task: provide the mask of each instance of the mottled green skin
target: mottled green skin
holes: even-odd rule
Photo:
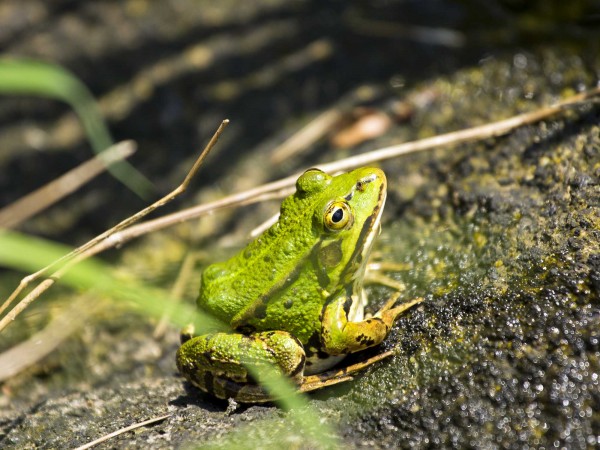
[[[256,369],[254,374],[271,373],[264,369],[273,368],[279,374],[285,374],[297,383],[301,382],[305,359],[301,344],[287,333],[279,331],[267,331],[250,336],[234,333],[213,333],[200,336],[184,343],[178,352],[177,363],[179,369],[191,383],[220,398],[235,398],[247,402],[265,402],[271,397],[259,386],[248,382],[253,379],[246,366],[251,365]]]
[[[323,173],[300,178],[297,183],[297,192],[283,201],[279,220],[261,236],[249,244],[244,250],[227,261],[212,265],[204,271],[198,305],[200,309],[232,325],[233,329],[272,330],[286,330],[306,344],[312,335],[320,332],[321,324],[319,318],[326,299],[338,289],[357,291],[363,284],[355,277],[358,266],[347,265],[358,247],[360,256],[363,224],[369,221],[380,207],[382,186],[385,189],[385,176],[379,169],[362,168],[333,178]],[[366,190],[356,193],[349,202],[354,214],[354,224],[350,229],[337,232],[328,231],[322,222],[326,206],[333,200],[343,198],[355,190],[356,181],[376,175],[378,181],[364,184]]]
[[[230,260],[209,266],[203,274],[198,304],[200,309],[231,325],[235,332],[186,337],[177,354],[177,364],[181,373],[193,384],[221,398],[231,397],[244,401],[267,401],[267,395],[254,384],[243,365],[257,361],[276,363],[282,372],[300,382],[304,374],[306,361],[307,373],[315,373],[331,367],[344,355],[378,344],[385,338],[396,316],[405,309],[392,308],[392,301],[371,319],[362,320],[363,298],[362,287],[365,265],[374,237],[378,230],[386,193],[386,178],[380,169],[362,168],[334,177],[314,169],[308,171],[297,180],[297,192],[283,201],[279,221]],[[348,223],[333,221],[332,213],[339,205],[343,206]]]

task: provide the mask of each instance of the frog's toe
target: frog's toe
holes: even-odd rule
[[[195,328],[193,324],[189,324],[182,328],[180,332],[180,340],[181,344],[182,344],[188,341],[193,337],[194,337],[195,332]]]
[[[416,305],[420,303],[425,299],[421,298],[417,298],[392,308],[389,308],[397,301],[397,297],[389,300],[376,315],[382,318],[385,322],[390,324],[394,322],[397,317],[407,310]]]
[[[400,296],[400,292],[396,292],[386,302],[379,310],[375,315],[375,317],[379,317],[385,312],[391,310],[398,300]]]

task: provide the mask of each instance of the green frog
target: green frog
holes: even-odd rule
[[[396,306],[397,294],[388,300],[378,312],[369,318],[364,315],[364,308],[367,301],[363,285],[367,263],[374,239],[380,230],[380,223],[386,197],[386,177],[379,168],[360,168],[334,177],[318,169],[309,169],[297,179],[295,193],[283,200],[278,221],[239,253],[227,261],[211,265],[203,272],[198,303],[200,309],[231,326],[232,332],[213,332],[193,337],[193,330],[187,328],[182,331],[182,344],[177,353],[176,360],[179,371],[189,382],[216,397],[250,403],[271,401],[272,397],[246,369],[249,364],[260,370],[260,365],[271,364],[298,384],[300,391],[309,391],[350,379],[349,374],[392,354],[387,352],[339,371],[329,370],[346,355],[380,344],[388,334],[396,318],[421,299]]]

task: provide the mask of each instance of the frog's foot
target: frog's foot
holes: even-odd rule
[[[400,296],[400,293],[396,293],[384,304],[374,316],[380,318],[390,327],[398,316],[415,305],[423,302],[424,298],[417,298],[410,301],[394,307]]]
[[[394,354],[394,350],[388,350],[388,351],[378,354],[364,361],[359,362],[343,368],[332,370],[317,374],[304,377],[299,390],[302,392],[309,392],[350,380],[353,378],[351,374],[362,370],[369,366]]]
[[[388,334],[397,316],[423,299],[417,299],[402,305],[394,306],[400,294],[394,295],[373,317],[358,321],[352,321],[348,319],[345,295],[341,294],[325,306],[322,315],[321,340],[324,351],[330,355],[341,355],[360,351],[378,344],[382,342]]]
[[[405,284],[394,279],[388,276],[381,272],[369,272],[365,279],[365,283],[372,284],[376,284],[388,287],[393,289],[397,291],[403,291],[407,288]]]
[[[405,284],[392,278],[385,273],[390,272],[401,272],[410,270],[411,266],[405,263],[400,263],[388,262],[382,261],[384,262],[369,262],[367,268],[364,280],[364,284],[376,284],[386,286],[398,291],[404,291],[406,288]]]
[[[407,271],[411,269],[412,265],[407,263],[403,263],[387,261],[370,261],[367,266],[367,275],[369,275],[369,272],[396,272]]]

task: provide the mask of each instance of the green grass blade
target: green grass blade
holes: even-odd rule
[[[160,318],[165,311],[168,294],[157,289],[151,289],[133,282],[119,280],[106,265],[97,260],[87,259],[69,270],[59,281],[77,289],[91,289],[114,300],[128,303],[148,316]],[[299,394],[290,380],[280,375],[274,368],[270,370],[263,367],[261,375],[254,373],[255,377],[264,380],[264,387],[277,399],[277,403],[288,413],[288,419],[305,432],[305,435],[322,448],[334,448],[337,444],[336,435],[330,427],[320,421],[317,411],[309,404],[305,395]],[[46,240],[11,231],[0,231],[0,266],[27,272],[34,272],[56,260],[70,251],[68,247]],[[171,322],[182,327],[193,320],[197,330],[215,330],[230,331],[229,327],[207,314],[203,314],[186,304],[178,304],[172,309]],[[255,372],[256,368],[248,367],[251,372]]]
[[[10,95],[32,95],[51,98],[63,101],[70,105],[75,111],[78,116],[96,154],[112,145],[113,141],[107,126],[100,113],[94,98],[85,85],[69,72],[62,67],[39,61],[15,59],[0,58],[0,93]],[[153,185],[138,171],[129,163],[122,161],[111,166],[108,171],[133,191],[145,199],[154,190]]]

